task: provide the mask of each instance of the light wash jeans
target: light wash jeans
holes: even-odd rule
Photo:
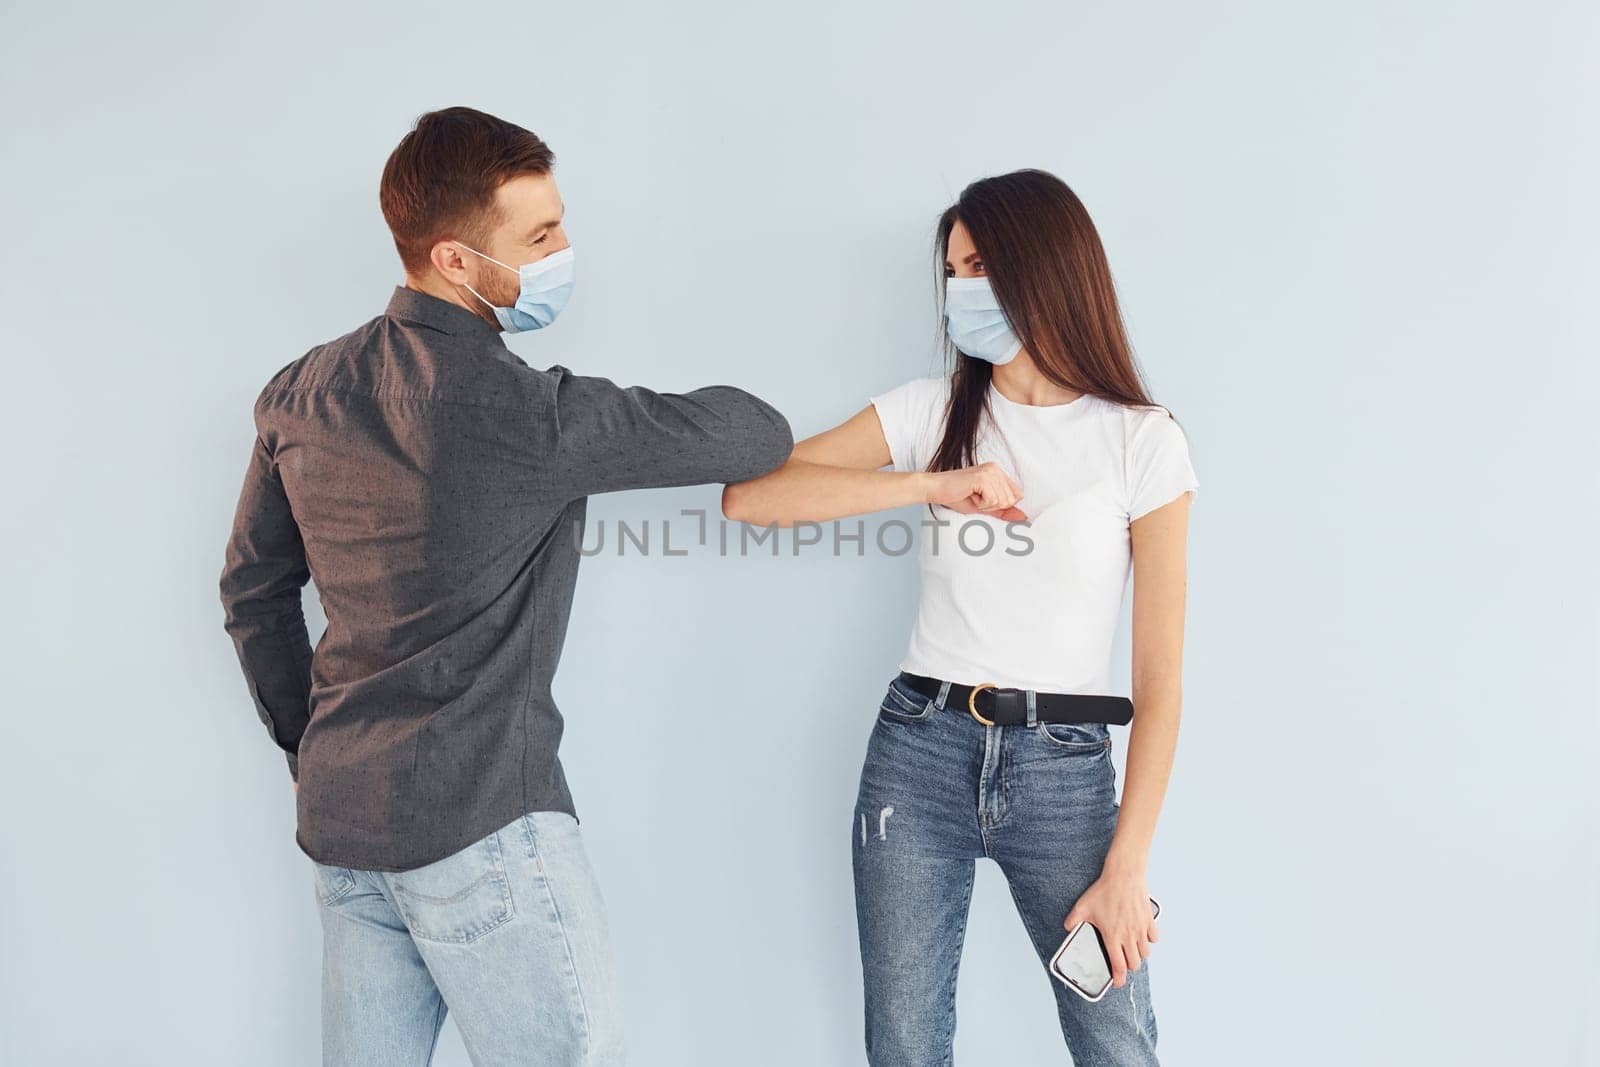
[[[977,859],[987,857],[998,862],[1041,963],[1046,963],[1067,935],[1062,922],[1079,896],[1098,877],[1118,820],[1110,734],[1105,724],[1045,724],[984,727],[961,705],[929,699],[895,678],[884,695],[868,746],[851,833],[865,997],[867,1053],[871,1067],[942,1067],[952,1062],[956,981]],[[1072,1060],[1079,1067],[1155,1067],[1157,1032],[1147,962],[1096,1004],[1079,998],[1041,968],[1041,980],[1049,984]],[[996,1001],[989,1008],[1004,1014],[1013,1008]]]
[[[324,936],[322,1015],[324,1064],[333,1067],[409,1067],[429,1063],[447,1010],[453,1013],[473,1064],[603,1067],[624,1062],[609,938],[603,904],[572,815],[537,811],[521,817],[462,850],[432,864],[404,872],[374,872],[313,863]]]

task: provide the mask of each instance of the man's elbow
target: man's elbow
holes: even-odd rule
[[[772,411],[770,429],[755,441],[748,455],[748,466],[750,473],[740,480],[748,480],[765,475],[783,466],[793,453],[794,441],[789,423],[781,414]]]
[[[792,430],[786,418],[774,407],[752,394],[729,387],[714,387],[732,395],[734,400],[722,409],[720,426],[706,440],[706,461],[701,473],[704,480],[726,483],[747,482],[761,477],[779,468],[788,460],[794,445]]]
[[[237,582],[231,569],[224,572],[218,584],[218,595],[220,604],[223,610],[223,625],[225,630],[231,632],[239,616],[238,607],[240,596]]]
[[[222,624],[224,631],[236,640],[246,639],[263,625],[263,620],[275,617],[281,609],[281,602],[262,595],[261,591],[248,585],[241,568],[230,567],[218,583],[219,602],[222,608]]]

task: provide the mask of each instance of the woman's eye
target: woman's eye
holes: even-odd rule
[[[533,243],[536,245],[544,243],[547,240],[548,234],[544,234],[537,238]]]

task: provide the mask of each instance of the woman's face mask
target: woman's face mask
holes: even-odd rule
[[[994,295],[987,276],[953,277],[946,278],[945,304],[947,331],[953,343],[964,354],[1000,365],[1011,361],[1021,349],[1021,343],[1010,327]]]
[[[492,309],[502,329],[512,333],[540,329],[552,323],[568,303],[575,280],[574,253],[571,245],[536,261],[514,268],[461,243],[462,248],[520,275],[520,291],[514,306],[506,308],[493,305],[468,284],[468,291]]]

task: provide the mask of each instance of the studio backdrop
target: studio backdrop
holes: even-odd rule
[[[402,274],[376,201],[382,161],[421,112],[465,103],[530,128],[550,143],[581,268],[573,303],[556,327],[509,341],[523,359],[667,391],[728,382],[772,400],[802,437],[836,424],[897,383],[939,372],[932,247],[935,217],[971,179],[1031,165],[1065,178],[1096,218],[1153,394],[1183,422],[1202,487],[1192,510],[1183,731],[1149,877],[1165,908],[1151,974],[1165,1061],[1180,1064],[1600,1064],[1596,820],[1597,267],[1596,8],[1578,3],[739,4],[450,6],[435,3],[133,6],[72,0],[8,10],[1,39],[4,539],[8,564],[0,752],[0,1063],[295,1065],[317,1061],[320,936],[309,860],[295,847],[291,782],[252,705],[223,625],[216,585],[263,383],[292,359],[380,313]],[[597,497],[556,695],[569,722],[562,752],[610,913],[633,1060],[663,1067],[811,1067],[862,1063],[860,983],[850,872],[855,786],[878,700],[904,649],[916,598],[916,557],[866,539],[747,545],[709,487]],[[1050,991],[997,870],[981,864],[958,992],[957,1060],[979,1065],[1062,1062]],[[447,1028],[436,1062],[467,1062]],[[323,619],[314,587],[305,591],[313,641]]]

